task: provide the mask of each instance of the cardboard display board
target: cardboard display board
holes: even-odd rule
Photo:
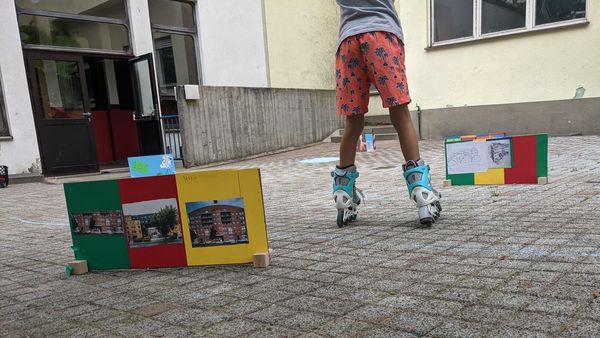
[[[252,263],[254,254],[269,253],[260,175],[258,169],[229,170],[183,173],[173,175],[115,180],[65,184],[64,188],[72,236],[75,259],[88,261],[89,270],[106,269],[129,269],[190,266],[195,265],[237,264]]]
[[[253,262],[253,253],[268,252],[268,246],[264,216],[264,210],[259,170],[223,170],[219,171],[176,174],[182,220],[188,265],[233,264],[249,263]]]
[[[126,235],[131,267],[135,269],[144,268],[178,267],[187,265],[182,233],[181,219],[179,210],[177,188],[174,175],[164,176],[125,179],[119,180],[119,188],[122,206],[125,233]]]
[[[65,184],[64,188],[73,243],[75,259],[88,261],[89,270],[116,269],[130,269],[130,263],[126,243],[118,184],[117,180],[102,181]]]
[[[524,184],[537,184],[542,181],[547,183],[548,167],[548,134],[513,136],[507,136],[503,134],[483,134],[447,138],[445,144],[446,166],[446,179],[447,185]]]
[[[169,154],[162,155],[157,155],[134,157],[129,157],[128,161],[131,177],[145,177],[169,175],[175,174],[175,168],[173,156]]]

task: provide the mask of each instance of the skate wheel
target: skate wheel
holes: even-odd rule
[[[339,228],[342,228],[345,224],[346,223],[344,219],[345,210],[343,209],[338,209],[337,218],[337,224]]]
[[[421,226],[422,225],[426,227],[431,227],[434,222],[435,222],[434,219],[435,218],[430,217],[426,218],[420,219]]]

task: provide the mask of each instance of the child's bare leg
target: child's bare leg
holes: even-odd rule
[[[403,166],[404,176],[408,186],[410,198],[417,204],[418,211],[421,224],[430,225],[436,221],[439,217],[442,209],[439,201],[442,196],[431,185],[429,167],[425,162],[420,159],[419,147],[417,135],[413,125],[409,110],[407,105],[390,107],[390,118],[398,134],[403,154],[406,162]]]
[[[398,135],[403,155],[406,162],[412,160],[417,162],[420,158],[419,147],[417,135],[413,125],[408,105],[402,105],[390,107],[390,119]]]
[[[344,168],[353,165],[355,161],[356,153],[356,149],[357,143],[359,138],[362,133],[364,126],[364,117],[363,113],[358,115],[351,115],[346,117],[346,125],[342,139],[340,145],[340,160],[339,167]]]

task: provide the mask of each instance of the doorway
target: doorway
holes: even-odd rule
[[[36,128],[42,161],[44,175],[61,175],[77,173],[94,172],[104,169],[127,166],[127,158],[133,156],[162,154],[161,132],[157,113],[142,116],[135,112],[147,111],[148,107],[137,109],[137,97],[155,97],[152,85],[142,86],[136,84],[135,68],[139,68],[139,64],[126,58],[75,54],[43,53],[26,53],[28,71]],[[146,106],[156,105],[155,101],[145,101]],[[146,72],[153,75],[150,63]]]

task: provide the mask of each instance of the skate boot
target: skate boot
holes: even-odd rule
[[[442,209],[440,202],[441,196],[439,192],[432,188],[430,180],[429,167],[424,161],[420,160],[418,161],[409,161],[403,165],[404,177],[408,186],[409,198],[416,203],[418,210],[419,218],[422,225],[430,226],[437,221],[440,216]]]
[[[359,174],[354,165],[344,169],[337,168],[330,173],[333,178],[333,196],[337,211],[337,223],[338,227],[342,227],[352,221],[356,220],[358,212],[357,208],[364,200],[364,196],[361,190],[356,188],[355,182],[359,175]]]

